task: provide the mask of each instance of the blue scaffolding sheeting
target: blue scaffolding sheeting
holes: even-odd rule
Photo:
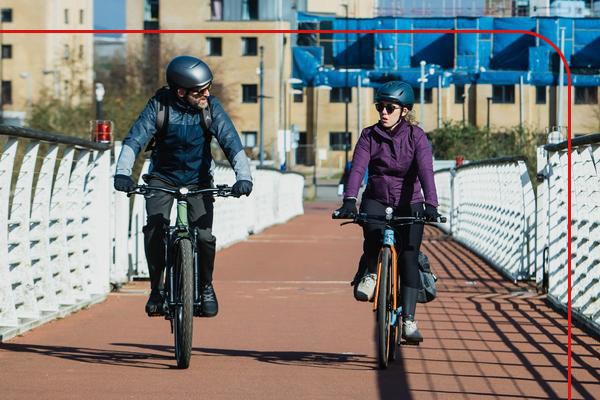
[[[376,87],[389,80],[404,80],[417,87],[420,76],[420,62],[425,60],[428,76],[426,87],[436,87],[440,75],[442,85],[473,83],[504,85],[515,84],[522,78],[524,83],[535,85],[554,85],[558,83],[559,58],[554,48],[543,39],[526,33],[534,32],[546,38],[559,47],[560,28],[565,28],[565,56],[573,72],[572,81],[575,86],[600,86],[600,18],[579,19],[571,18],[520,17],[508,18],[477,17],[411,18],[382,17],[370,19],[348,19],[302,13],[298,13],[299,30],[405,30],[407,33],[326,33],[307,35],[299,34],[299,46],[293,47],[293,76],[302,79],[304,86],[326,85],[333,87],[356,86],[360,77],[362,86]],[[412,33],[418,29],[437,30],[491,30],[514,31],[510,33]]]

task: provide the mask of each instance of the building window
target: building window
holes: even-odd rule
[[[145,1],[144,10],[144,20],[147,21],[158,21],[159,17],[159,0],[147,0]]]
[[[351,138],[351,132],[330,132],[329,137],[329,146],[330,150],[334,150],[337,151],[342,150],[342,151],[347,149],[350,150]]]
[[[575,104],[598,104],[598,87],[575,87]]]
[[[241,38],[242,42],[242,55],[245,56],[256,56],[257,54],[257,38],[255,37],[243,37]]]
[[[84,11],[85,10],[81,9],[79,11],[79,22],[80,24],[84,24]]]
[[[546,87],[544,86],[536,86],[536,104],[546,104]]]
[[[256,146],[257,144],[257,132],[255,131],[242,131],[242,143],[245,148],[252,148]]]
[[[1,58],[4,59],[11,59],[12,57],[12,45],[2,45],[1,50]]]
[[[258,4],[258,0],[242,0],[242,20],[257,20],[258,18],[258,11],[259,9]]]
[[[424,95],[424,103],[429,104],[433,102],[432,89],[433,88],[425,88]],[[416,103],[420,103],[420,87],[416,87],[418,88],[414,88],[415,102]]]
[[[69,11],[68,9],[64,9],[64,22],[65,24],[69,24]]]
[[[298,93],[294,93],[293,96],[293,102],[296,103],[302,103],[304,100],[303,94],[305,94],[301,91]]]
[[[347,98],[347,102],[352,102],[352,95],[351,88],[347,87],[349,88],[332,88],[330,91],[330,103],[344,103]]]
[[[13,16],[12,9],[8,8],[4,8],[2,9],[1,10],[1,21],[4,22],[12,22],[13,20]]]
[[[463,104],[465,101],[465,96],[466,98],[465,91],[465,85],[455,85],[454,88],[454,103],[457,104]]]
[[[517,5],[516,10],[516,16],[529,16],[529,5]]]
[[[78,53],[79,59],[83,59],[84,57],[84,47],[83,45],[79,45],[79,55]]]
[[[259,85],[253,84],[243,84],[242,87],[242,102],[245,103],[257,103],[258,98],[257,93],[257,86]]]
[[[1,90],[2,105],[3,104],[12,104],[12,81],[2,81]]]
[[[515,85],[492,85],[492,102],[502,104],[502,103],[507,104],[515,104]]]
[[[63,57],[65,60],[69,59],[70,53],[69,45],[67,44],[64,45],[63,53]]]
[[[210,56],[221,56],[222,54],[222,38],[218,37],[208,37],[206,38],[207,50],[207,55]]]
[[[211,19],[214,20],[222,20],[223,18],[223,0],[211,0],[210,4],[211,8]]]

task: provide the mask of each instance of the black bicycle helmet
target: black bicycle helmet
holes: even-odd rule
[[[195,57],[189,56],[178,56],[171,60],[166,69],[166,76],[167,82],[171,89],[183,88],[184,89],[191,89],[197,87],[203,87],[211,83],[213,76],[211,71],[207,64]]]
[[[415,101],[414,91],[408,83],[401,81],[390,81],[380,86],[375,95],[375,102],[387,101],[399,104],[411,110]]]

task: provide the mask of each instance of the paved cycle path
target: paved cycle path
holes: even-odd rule
[[[439,277],[440,298],[427,305],[418,305],[417,316],[425,341],[419,346],[402,347],[401,360],[383,372],[376,368],[374,317],[369,304],[354,302],[348,281],[352,278],[361,249],[361,233],[357,226],[340,227],[338,222],[328,219],[334,203],[307,203],[306,214],[217,253],[215,284],[220,303],[220,315],[212,319],[195,319],[194,346],[190,369],[176,370],[168,322],[160,318],[147,318],[144,313],[148,282],[136,282],[113,294],[103,303],[0,344],[0,398],[5,399],[198,399],[524,399],[550,399],[567,397],[567,319],[550,309],[541,297],[524,284],[518,285],[505,281],[486,264],[436,230],[428,228],[424,246]],[[597,341],[574,328],[573,343],[573,399],[600,399],[600,349]]]

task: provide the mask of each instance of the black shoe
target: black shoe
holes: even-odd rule
[[[145,307],[146,312],[150,317],[155,316],[160,316],[164,315],[163,305],[164,301],[163,297],[160,292],[152,291],[148,300]]]
[[[207,284],[201,288],[201,308],[203,317],[215,317],[218,313],[218,304],[215,292],[212,284]]]

